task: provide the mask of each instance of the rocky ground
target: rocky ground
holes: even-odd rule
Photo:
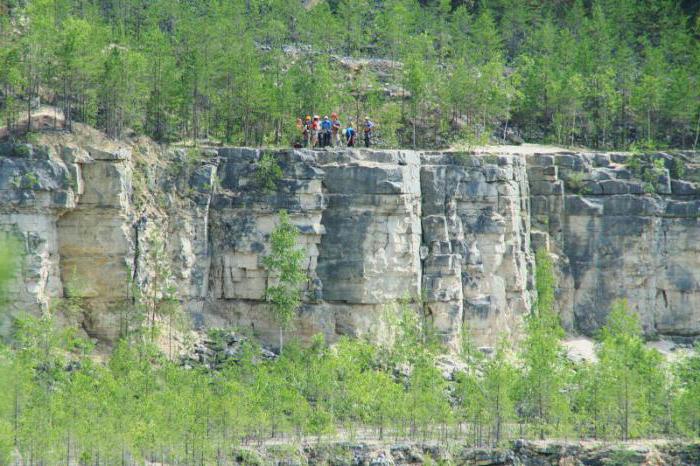
[[[253,447],[235,448],[227,464],[223,459],[221,464],[293,466],[316,465],[353,466],[425,465],[518,466],[695,466],[700,464],[700,444],[663,441],[646,441],[621,443],[548,441],[530,441],[518,440],[500,448],[475,448],[462,445],[458,442],[440,444],[436,443],[407,442],[387,443],[373,441],[355,442],[320,442],[275,444]]]

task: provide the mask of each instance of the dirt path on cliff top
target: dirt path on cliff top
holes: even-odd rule
[[[549,145],[545,145],[525,143],[521,145],[497,145],[477,146],[471,149],[473,151],[477,153],[490,154],[519,154],[524,155],[547,154],[553,154],[565,152],[576,152],[585,151],[590,152],[590,149],[578,148],[567,148]],[[451,151],[456,149],[450,148]]]
[[[490,145],[470,147],[465,150],[478,154],[518,154],[522,155],[547,154],[553,154],[565,152],[578,152],[583,151],[590,152],[592,149],[578,148],[567,148],[549,145],[525,143],[520,145]],[[65,121],[61,110],[52,106],[44,105],[32,111],[32,124],[31,126],[33,131],[49,131],[55,129],[63,129],[65,125]],[[26,128],[26,114],[17,123],[17,128]],[[73,128],[79,132],[83,132],[85,125],[76,122]],[[0,126],[0,138],[7,136],[7,128]],[[453,146],[444,150],[447,151],[457,151],[464,150],[464,148]],[[94,138],[99,131],[95,129],[92,131],[86,131]],[[409,148],[395,148],[399,150]],[[376,148],[381,151],[384,148]],[[100,139],[106,139],[104,136]],[[111,141],[113,143],[120,141]]]

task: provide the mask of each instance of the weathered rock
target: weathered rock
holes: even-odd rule
[[[562,226],[561,232],[550,229],[552,251],[559,257],[560,283],[558,304],[565,322],[569,322],[570,330],[592,334],[604,324],[613,300],[626,297],[631,308],[639,313],[646,333],[683,337],[700,334],[696,299],[698,278],[690,265],[700,261],[695,241],[700,205],[694,197],[694,188],[689,182],[669,180],[666,172],[656,184],[656,192],[662,196],[645,194],[641,180],[634,179],[631,171],[618,167],[613,170],[605,168],[590,168],[577,158],[558,158],[559,164],[579,165],[598,181],[582,194],[567,195],[563,204],[552,203],[545,208],[540,201],[536,202],[538,215],[545,215],[545,221]],[[620,154],[610,154],[613,162],[624,163],[628,158]],[[683,197],[679,200],[664,196],[671,193]]]
[[[518,333],[521,317],[531,311],[535,249],[544,248],[556,257],[559,277],[558,307],[569,330],[591,334],[603,324],[613,299],[626,297],[648,333],[688,338],[700,335],[700,211],[700,194],[691,181],[662,179],[655,194],[647,194],[633,172],[617,164],[629,160],[625,154],[560,153],[525,155],[500,155],[380,150],[290,150],[273,152],[283,174],[268,191],[260,182],[257,165],[264,153],[258,149],[228,148],[193,150],[107,144],[84,147],[65,141],[53,145],[0,145],[0,228],[20,238],[24,249],[23,273],[11,289],[12,310],[39,310],[55,298],[79,297],[91,311],[82,324],[89,334],[108,343],[118,336],[120,310],[132,299],[129,283],[146,292],[155,278],[150,239],[154,232],[164,241],[172,280],[196,328],[240,326],[249,329],[267,343],[276,344],[279,332],[264,297],[270,278],[263,264],[279,209],[286,209],[297,227],[309,277],[294,332],[304,340],[320,332],[331,342],[341,334],[381,337],[380,319],[390,304],[405,298],[428,315],[445,342],[453,345],[465,321],[481,345],[492,345],[501,334]]]
[[[700,194],[695,184],[691,182],[681,180],[677,180],[673,179],[675,180],[671,180],[671,192],[675,195],[684,196],[688,196]]]
[[[477,447],[452,442],[449,449],[439,443],[423,442],[384,443],[380,442],[308,442],[299,447],[281,449],[279,445],[264,445],[256,447],[240,448],[233,453],[234,464],[249,465],[285,464],[332,465],[394,465],[401,466],[431,464],[454,464],[476,466],[570,466],[626,464],[668,466],[688,466],[697,464],[700,454],[700,445],[690,442],[679,443],[659,441],[612,443],[589,441],[577,442],[516,440],[508,445],[497,448]]]

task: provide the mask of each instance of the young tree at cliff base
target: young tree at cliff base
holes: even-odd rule
[[[290,222],[288,213],[283,210],[279,212],[279,223],[270,236],[270,254],[263,258],[263,263],[267,269],[269,274],[266,292],[266,299],[270,304],[270,308],[275,319],[279,326],[279,340],[280,352],[283,347],[283,333],[291,324],[295,314],[301,303],[302,287],[308,279],[303,266],[304,252],[296,248],[298,233],[297,227]]]
[[[629,311],[627,300],[617,300],[613,304],[606,326],[601,330],[598,356],[599,360],[597,373],[601,380],[598,400],[601,405],[598,411],[607,413],[608,419],[607,431],[624,440],[649,434],[658,414],[658,410],[661,406],[658,399],[664,392],[664,373],[662,369],[662,356],[658,351],[645,347],[638,315]]]
[[[566,380],[564,351],[559,339],[565,335],[554,307],[555,299],[555,280],[552,260],[545,250],[541,249],[536,252],[536,275],[537,301],[532,313],[528,318],[526,326],[526,337],[523,343],[523,366],[520,387],[521,408],[527,420],[537,429],[540,439],[551,433],[552,426],[559,425],[568,412],[567,399],[562,393]]]

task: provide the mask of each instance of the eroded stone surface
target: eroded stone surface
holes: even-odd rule
[[[552,240],[550,250],[559,257],[560,276],[559,305],[570,330],[591,335],[604,324],[613,301],[620,298],[627,299],[630,308],[639,314],[646,334],[684,338],[700,335],[700,315],[698,285],[700,278],[697,266],[700,262],[699,229],[700,205],[694,193],[695,183],[679,180],[669,182],[668,169],[660,169],[658,176],[645,176],[646,181],[639,179],[641,174],[619,165],[622,161],[629,163],[630,157],[613,154],[611,162],[600,154],[555,154],[528,159],[528,171],[532,175],[552,166],[559,169],[549,182],[567,187],[560,193],[538,194],[532,198],[533,228],[546,231]],[[641,157],[642,163],[663,160],[670,164],[668,154],[649,154]]]
[[[169,149],[146,144],[77,145],[60,141],[45,146],[5,145],[0,148],[0,229],[18,237],[24,253],[21,275],[11,289],[12,312],[45,310],[54,298],[78,297],[92,310],[81,322],[89,334],[108,343],[118,336],[120,309],[134,298],[132,286],[146,294],[155,281],[151,236],[162,237],[177,294],[196,327],[238,326],[252,330],[264,340],[275,344],[279,335],[263,297],[270,279],[262,263],[280,209],[286,209],[300,233],[300,243],[307,255],[308,282],[294,332],[306,339],[319,332],[332,341],[340,335],[374,335],[387,305],[404,298],[426,313],[446,343],[454,344],[465,322],[480,344],[493,344],[502,334],[515,335],[533,300],[533,255],[542,246],[556,256],[559,273],[558,307],[569,331],[591,334],[603,324],[614,299],[626,296],[648,333],[690,338],[700,334],[699,282],[700,197],[694,179],[670,179],[673,157],[660,156],[668,166],[657,170],[651,187],[629,166],[630,155],[560,152],[497,155],[375,150],[281,151],[273,153],[283,172],[274,190],[264,190],[256,175],[262,151],[247,148]],[[656,156],[651,154],[642,159],[650,164]],[[694,154],[683,154],[684,160],[694,160]]]

